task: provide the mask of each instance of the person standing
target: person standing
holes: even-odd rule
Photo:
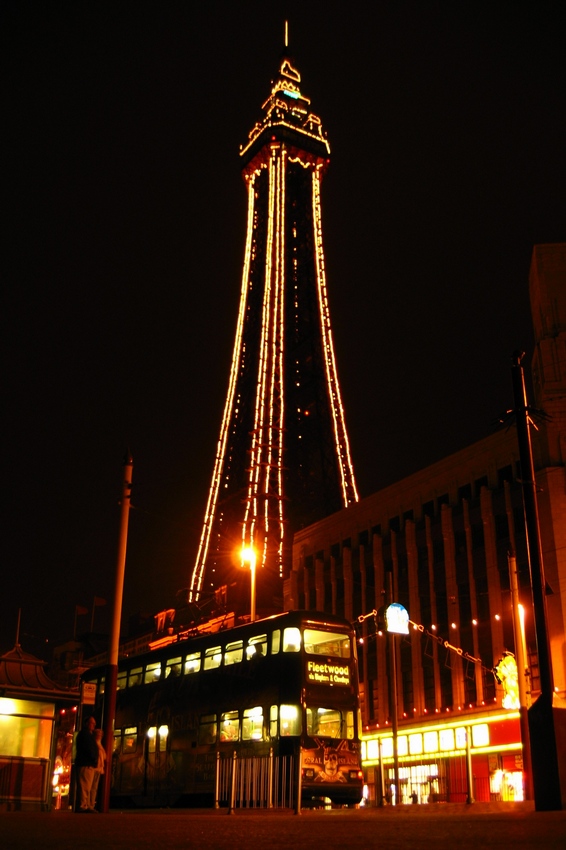
[[[85,719],[83,726],[76,739],[76,748],[75,765],[78,770],[78,779],[80,798],[80,805],[76,812],[85,813],[92,811],[90,804],[90,795],[95,773],[98,763],[98,747],[94,735],[96,724],[95,718],[92,716]]]
[[[106,756],[106,752],[102,743],[103,734],[103,730],[97,727],[94,732],[94,737],[98,750],[98,762],[94,772],[94,775],[90,792],[90,800],[89,807],[91,811],[97,811],[96,806],[98,788],[101,775],[105,773]]]

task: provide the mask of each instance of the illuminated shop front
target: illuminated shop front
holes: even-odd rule
[[[44,671],[45,663],[25,652],[18,645],[0,658],[0,810],[43,810],[60,807],[64,795],[68,799],[72,733],[64,734],[61,716],[67,714],[74,728],[76,693],[61,689],[47,677]],[[61,706],[69,706],[68,711]]]
[[[400,727],[398,737],[400,803],[464,802],[481,801],[519,801],[524,799],[524,781],[519,712],[493,712],[480,715],[460,716],[455,720]],[[393,731],[389,729],[365,735],[362,741],[362,761],[367,784],[367,802],[373,805],[383,801],[394,803],[393,748]],[[469,775],[472,781],[469,789]]]

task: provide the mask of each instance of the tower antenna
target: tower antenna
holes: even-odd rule
[[[287,49],[289,45],[288,41],[289,31],[289,26],[288,21],[285,21],[284,34],[284,45]]]

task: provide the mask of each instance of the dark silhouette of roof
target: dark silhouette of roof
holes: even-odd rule
[[[64,700],[76,701],[78,697],[78,691],[64,688],[49,678],[45,671],[46,663],[29,653],[24,652],[19,644],[16,644],[13,649],[0,657],[0,695],[21,698],[48,698],[58,701]]]

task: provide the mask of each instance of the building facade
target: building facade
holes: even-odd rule
[[[518,441],[515,426],[511,423],[489,437],[295,534],[292,573],[285,586],[285,607],[326,610],[358,623],[365,761],[369,797],[376,802],[394,792],[393,726],[398,740],[399,801],[522,799],[529,794],[518,689],[516,660],[524,646],[526,671],[522,700],[528,704],[538,695],[539,679]],[[532,367],[535,408],[545,411],[532,435],[546,595],[547,618],[557,705],[566,698],[566,244],[535,246],[531,264],[530,293],[535,339]],[[382,611],[395,600],[409,612],[409,634],[392,637],[385,632]]]

